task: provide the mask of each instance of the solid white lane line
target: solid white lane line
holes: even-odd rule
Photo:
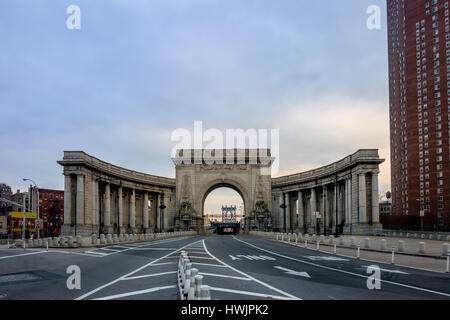
[[[39,251],[37,252],[32,252],[20,254],[7,256],[0,257],[0,259],[4,259],[13,258],[21,256],[33,255],[38,254],[46,253],[48,251]]]
[[[215,291],[231,293],[244,295],[260,297],[266,298],[270,298],[280,300],[290,300],[292,299],[285,297],[287,296],[276,296],[268,294],[264,294],[253,292],[237,290],[221,288],[214,287],[210,287],[211,292],[212,291]]]
[[[209,273],[199,272],[200,275],[202,275],[214,277],[229,278],[238,280],[247,281],[252,281],[252,280],[248,278],[232,276],[220,274],[215,274]]]
[[[283,295],[291,299],[300,300],[302,300],[301,299],[284,291],[283,291],[268,284],[249,275],[244,272],[237,269],[229,265],[212,255],[207,248],[204,240],[202,240],[203,245],[206,252],[213,258],[219,262],[226,267],[230,268],[230,269],[235,271],[256,282],[266,287]]]
[[[158,291],[175,288],[177,287],[174,285],[170,285],[172,286],[168,286],[152,288],[144,290],[142,290],[131,292],[120,294],[93,299],[94,300],[109,300],[121,298],[130,296],[144,294]]]
[[[203,259],[210,260],[214,260],[213,258],[207,257],[190,256],[188,257],[191,259]]]
[[[169,254],[164,256],[160,258],[156,259],[151,262],[136,269],[112,281],[96,288],[96,289],[90,291],[75,299],[76,300],[81,300],[105,288],[122,280],[123,279],[128,277],[148,267],[165,258],[171,254],[174,254],[172,253]],[[183,246],[175,251],[175,252],[179,252],[185,248],[185,246]],[[200,241],[196,241],[193,243],[198,242]]]
[[[95,254],[100,256],[104,256],[111,255],[107,253],[103,253],[95,251],[85,251],[85,253],[91,254]]]
[[[103,256],[98,255],[90,254],[88,254],[80,252],[59,250],[49,250],[48,253],[61,253],[77,255],[81,255],[85,256],[98,258]]]
[[[133,277],[129,277],[122,279],[122,281],[131,280],[139,279],[144,278],[159,276],[173,274],[177,273],[177,271],[172,271],[168,272],[165,272],[153,274],[149,274],[138,276]]]
[[[105,248],[100,248],[96,250],[103,250],[107,251],[120,252],[126,251],[127,250],[113,249],[112,249],[104,247]]]
[[[150,250],[159,251],[165,251],[176,250],[176,248],[148,248],[142,247],[144,248],[134,248],[131,250],[148,250],[152,251]]]
[[[310,265],[320,268],[347,274],[354,276],[364,278],[366,279],[370,277],[360,274],[330,267],[294,258],[277,253],[264,249],[252,244],[242,240],[235,238],[237,237],[231,236],[236,240],[243,243],[247,244],[247,245],[268,253],[277,256],[291,260]],[[450,297],[450,294],[422,288],[408,285],[391,281],[385,280],[380,279],[380,281],[386,283],[403,287],[420,291],[422,291],[445,296]]]
[[[151,266],[160,266],[172,264],[176,264],[178,262],[167,262],[163,263],[154,264]]]
[[[222,265],[213,264],[201,263],[191,262],[193,266],[194,265],[198,265],[209,266],[222,268],[226,268],[228,266]]]

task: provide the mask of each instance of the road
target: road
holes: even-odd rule
[[[294,299],[311,300],[371,300],[450,299],[450,276],[446,274],[365,261],[323,253],[271,240],[242,235],[234,236],[211,235],[171,239],[143,243],[111,245],[103,248],[78,250],[5,249],[0,251],[0,299],[25,300],[43,299],[47,300],[72,299],[81,300],[113,300],[117,299],[158,300],[179,300],[177,281],[177,265],[180,250],[188,251],[194,267],[204,276],[203,283],[211,286],[211,298],[219,300],[290,300]],[[370,290],[367,286],[367,268],[375,263],[381,270],[381,290]],[[81,288],[69,290],[67,286],[67,268],[74,265],[81,269]]]

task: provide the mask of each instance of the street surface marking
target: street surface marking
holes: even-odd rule
[[[171,264],[175,264],[178,262],[165,262],[163,263],[154,264],[151,266],[159,266]]]
[[[380,268],[380,270],[386,272],[391,273],[395,273],[409,275],[408,273],[398,270],[392,270]],[[370,266],[363,266],[361,267],[366,269]]]
[[[314,261],[346,261],[350,261],[350,260],[337,257],[331,256],[304,256],[307,258]]]
[[[324,269],[330,270],[355,276],[367,279],[369,278],[369,276],[358,274],[356,273],[330,267],[294,258],[276,253],[259,247],[243,240],[238,239],[234,236],[232,236],[235,240],[246,244],[250,246],[265,252],[291,260],[310,265],[318,267]],[[381,282],[404,287],[420,291],[427,292],[439,295],[450,297],[450,294],[422,288],[408,285],[391,281],[385,280],[380,279]]]
[[[198,265],[209,266],[216,267],[225,268],[228,266],[213,264],[202,263],[190,262],[194,265]]]
[[[300,272],[292,270],[279,266],[275,266],[274,268],[278,269],[285,272],[287,274],[292,275],[296,275],[308,278],[311,278],[307,272]]]
[[[139,279],[144,278],[159,276],[171,274],[174,274],[178,272],[176,271],[168,271],[170,272],[165,272],[153,274],[141,275],[142,276],[129,277],[122,279],[122,281],[131,280]]]
[[[92,299],[95,300],[109,300],[136,295],[144,294],[154,292],[163,290],[176,288],[175,284],[170,286],[159,287],[142,290],[126,293],[109,296],[100,298]]]
[[[178,249],[174,252],[168,254],[160,258],[156,259],[151,262],[136,269],[112,281],[96,288],[96,289],[92,290],[85,294],[75,299],[76,300],[81,300],[91,295],[124,279],[150,266],[151,266],[169,256],[184,249],[184,248],[188,246],[189,245],[187,245]],[[194,242],[194,243],[199,242],[199,240]]]
[[[244,291],[229,289],[213,287],[209,287],[211,291],[215,291],[231,293],[239,294],[244,295],[260,297],[266,298],[270,298],[280,300],[291,300],[291,299],[284,296],[276,296],[268,294],[263,294],[254,292]]]
[[[199,272],[200,275],[202,275],[214,277],[229,278],[238,280],[247,281],[252,281],[252,280],[248,278],[232,276],[220,274],[215,274],[209,273]]]
[[[268,284],[249,275],[244,272],[237,269],[227,264],[216,257],[209,252],[207,248],[204,240],[202,240],[203,246],[204,246],[204,250],[213,258],[219,262],[224,266],[229,268],[234,271],[241,274],[250,279],[272,290],[282,294],[289,298],[290,299],[301,300],[301,299],[281,290],[274,287]]]
[[[32,252],[20,254],[14,255],[12,255],[0,257],[0,259],[4,259],[13,258],[21,256],[33,255],[38,254],[46,253],[48,251],[40,251],[36,252]]]

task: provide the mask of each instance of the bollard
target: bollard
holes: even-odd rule
[[[307,245],[308,239],[305,239],[305,248],[307,248]]]
[[[194,279],[197,274],[198,276],[198,269],[194,268],[193,267],[190,271],[190,277],[188,282],[187,280],[183,289],[183,293],[186,299],[190,291],[192,285],[193,288],[194,284]]]
[[[186,263],[183,272],[184,270],[184,273],[182,279],[181,285],[184,289],[184,285],[185,286],[187,281],[190,281],[190,271],[192,267],[192,263],[188,262],[189,263]]]
[[[447,254],[449,250],[449,245],[448,243],[444,243],[442,246],[442,254],[443,256],[447,255]]]
[[[104,234],[100,234],[100,244],[106,244],[106,238]]]
[[[111,244],[113,242],[112,239],[112,235],[108,233],[106,236],[106,240],[108,244]]]
[[[48,241],[49,240],[45,241],[46,245],[46,251],[48,251],[48,246],[49,248]]]
[[[83,240],[82,236],[78,235],[77,237],[76,235],[76,239],[77,247],[81,247],[82,245]]]
[[[339,244],[342,246],[346,245],[345,244],[345,238],[343,237],[339,237]]]
[[[356,241],[355,237],[351,237],[351,247],[355,247],[356,243]]]
[[[392,253],[391,260],[391,264],[394,264],[395,254],[395,246],[392,246]]]
[[[317,244],[317,248],[316,248],[318,252],[320,248],[320,242],[318,239]]]
[[[425,242],[419,242],[419,253],[421,254],[425,254]]]
[[[116,233],[115,235],[114,233],[113,237],[112,241],[113,239],[113,243],[115,243],[119,242],[119,239]]]
[[[449,268],[450,270],[450,249],[447,253],[447,260],[446,269],[446,273],[449,273],[450,272]]]
[[[334,253],[336,256],[337,252],[337,246],[335,242],[334,247]]]
[[[358,242],[357,251],[357,259],[360,259],[360,245],[361,247],[360,242]]]
[[[66,244],[67,239],[66,237],[62,237],[60,240],[59,245],[60,243],[60,247],[65,247],[67,246],[67,242]]]
[[[210,287],[206,285],[202,285],[200,288],[200,294],[198,300],[211,300]]]
[[[430,236],[429,234],[429,240],[433,240],[434,238],[435,237],[431,234]]]
[[[387,250],[387,243],[386,239],[381,239],[380,244],[380,250]]]
[[[398,243],[398,252],[404,252],[404,242],[403,240],[399,240]]]
[[[91,239],[91,243],[95,245],[97,241],[97,237],[96,234],[92,234]]]
[[[364,248],[369,249],[370,247],[370,240],[369,238],[365,238],[364,241]]]
[[[72,236],[68,236],[70,237],[67,237],[67,246],[70,247],[74,247],[74,241]]]
[[[437,240],[440,241],[441,241],[442,237],[442,235],[437,235]]]
[[[298,235],[297,234],[293,234],[295,235],[295,242],[297,246],[298,244]]]
[[[201,293],[200,295],[203,280],[203,276],[199,275],[198,274],[195,278],[194,298],[194,300],[199,300]]]
[[[119,236],[119,242],[123,242],[124,240],[124,236],[125,235],[121,234]]]

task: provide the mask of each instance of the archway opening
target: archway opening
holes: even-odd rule
[[[203,202],[203,209],[204,225],[207,230],[213,230],[217,233],[238,233],[242,227],[243,218],[245,211],[244,199],[238,190],[231,186],[224,185],[220,185],[214,187],[207,193]]]

